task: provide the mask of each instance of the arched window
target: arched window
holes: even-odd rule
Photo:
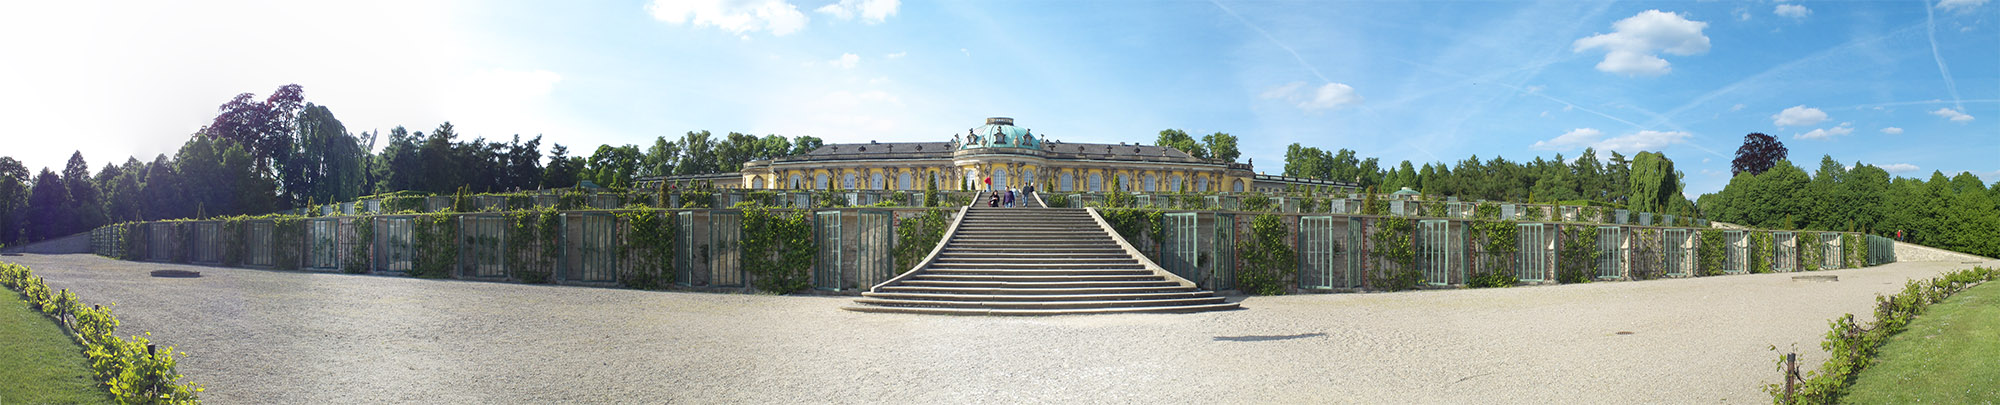
[[[796,189],[803,188],[804,182],[803,175],[796,173],[791,175],[788,188],[792,189]]]
[[[763,177],[759,176],[757,177],[753,177],[752,181],[751,188],[756,189],[761,189],[765,188],[765,181]]]
[[[1209,191],[1209,185],[1208,178],[1204,176],[1196,178],[1196,187],[1197,191],[1205,192]]]
[[[858,188],[856,183],[857,179],[856,175],[852,173],[847,173],[843,178],[842,185],[842,189],[849,190],[854,190]]]
[[[1101,172],[1092,172],[1089,179],[1089,185],[1090,191],[1096,192],[1100,192],[1104,191],[1103,180],[1103,176]]]
[[[1156,186],[1157,182],[1156,175],[1149,173],[1144,176],[1144,190],[1150,192],[1158,191]]]
[[[992,188],[997,189],[1004,189],[1008,188],[1008,170],[1004,169],[999,169],[994,172]]]
[[[900,187],[899,188],[903,190],[916,190],[915,186],[912,182],[912,174],[908,171],[904,171],[897,177],[897,183]]]
[[[1183,178],[1180,176],[1170,176],[1170,191],[1174,192],[1178,192],[1182,191],[1183,183]]]
[[[826,190],[824,189],[829,189],[830,177],[828,174],[822,173],[817,176],[815,189]]]
[[[1075,191],[1074,179],[1075,179],[1074,173],[1066,172],[1062,176],[1060,182],[1060,191]]]
[[[885,175],[881,172],[877,171],[872,174],[869,189],[873,190],[876,189],[885,189]]]
[[[1136,188],[1129,174],[1121,173],[1117,175],[1118,185],[1121,189],[1117,191],[1128,191],[1133,190]]]
[[[1241,179],[1234,181],[1233,192],[1243,192],[1245,189],[1245,184]]]

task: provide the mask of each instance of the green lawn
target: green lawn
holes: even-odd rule
[[[0,330],[0,404],[34,404],[111,403],[111,396],[92,377],[80,345],[64,334],[58,325],[44,315],[29,309],[25,300],[16,291],[0,290]]]
[[[1931,307],[1913,321],[1909,328],[1893,337],[1880,349],[1877,362],[1863,371],[1843,401],[1847,403],[2000,403],[2000,282],[1989,282],[1966,290]]]

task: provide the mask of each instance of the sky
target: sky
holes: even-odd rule
[[[264,95],[285,84],[301,84],[307,101],[326,106],[353,132],[406,128],[427,132],[448,120],[465,139],[540,135],[585,154],[599,144],[641,144],[698,130],[821,137],[830,142],[938,141],[1002,115],[1051,139],[1073,142],[1153,142],[1161,129],[1233,133],[1258,172],[1280,174],[1287,144],[1350,150],[1391,163],[1574,157],[1586,147],[1625,153],[1663,151],[1684,173],[1689,197],[1726,186],[1732,154],[1750,131],[1775,135],[1809,173],[1826,154],[1846,164],[1869,163],[1910,178],[1970,171],[1991,183],[2000,177],[2000,6],[1987,0],[1596,2],[1574,1],[1120,1],[674,0],[562,2],[518,1],[124,1],[0,2],[0,155],[58,170],[73,151],[81,151],[95,170],[108,162],[170,154],[236,93]]]

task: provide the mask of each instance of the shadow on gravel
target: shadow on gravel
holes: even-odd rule
[[[1300,339],[1318,337],[1326,337],[1327,333],[1303,333],[1305,334],[1285,335],[1257,335],[1235,336],[1220,336],[1214,337],[1214,341],[1251,342],[1270,341]]]

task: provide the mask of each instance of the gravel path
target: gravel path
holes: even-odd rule
[[[1869,311],[1874,294],[1898,291],[1904,282],[1971,264],[1924,262],[1830,272],[1839,282],[1793,282],[1790,273],[1504,289],[1248,298],[1242,311],[1180,315],[1133,314],[1042,318],[951,317],[857,313],[839,310],[848,298],[679,293],[251,270],[115,261],[89,255],[0,257],[32,267],[54,287],[76,289],[88,302],[115,302],[126,334],[152,331],[155,338],[191,353],[181,370],[211,389],[203,396],[212,403],[883,402],[1291,402],[1540,403],[1769,402],[1757,387],[1776,380],[1769,345],[1798,347],[1813,366],[1825,358],[1816,347],[1830,317]],[[201,279],[149,278],[156,269],[197,269]]]

